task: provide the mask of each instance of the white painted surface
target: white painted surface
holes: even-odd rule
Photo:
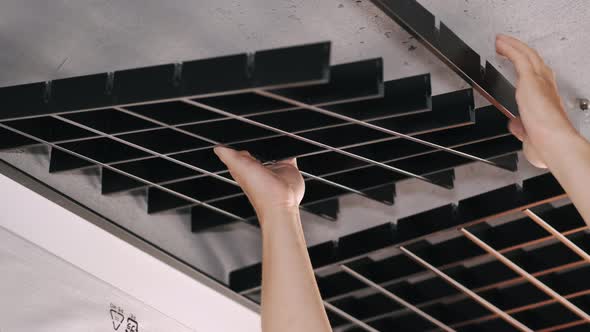
[[[161,331],[182,332],[191,330],[199,332],[220,331],[259,331],[259,315],[221,295],[152,257],[6,177],[0,175],[0,277],[0,332],[45,331],[75,332],[82,331],[113,331],[109,315],[110,303],[121,307],[128,313],[133,313],[142,327],[140,331],[157,332]],[[26,243],[23,238],[37,245]]]
[[[74,332],[85,331],[110,331],[133,332],[138,331],[155,332],[159,331],[188,332],[193,330],[186,327],[102,281],[52,255],[29,242],[0,227],[0,272],[2,279],[0,286],[0,331],[11,332],[48,331]],[[129,275],[136,279],[144,277],[140,271],[123,270],[118,273]],[[45,221],[51,223],[50,219]]]

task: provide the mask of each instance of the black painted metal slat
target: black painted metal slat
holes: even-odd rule
[[[80,109],[99,108],[131,103],[156,101],[163,99],[176,98],[266,88],[318,83],[326,83],[329,78],[328,68],[330,52],[330,42],[262,51],[250,55],[244,54],[127,70],[110,73],[91,75],[9,87],[0,89],[0,97],[5,103],[5,108],[0,115],[0,120],[4,120],[68,112]]]
[[[515,97],[515,90],[511,83],[504,77],[488,62],[482,68],[480,56],[464,42],[441,21],[437,26],[436,17],[415,0],[372,0],[383,12],[414,36],[446,64],[479,92],[494,105],[508,116],[513,117],[518,115],[518,108]]]

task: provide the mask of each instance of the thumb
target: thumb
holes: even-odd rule
[[[255,171],[255,168],[260,167],[260,163],[254,158],[253,158],[249,152],[245,151],[237,151],[233,149],[219,146],[214,148],[214,152],[219,158],[227,167],[231,174],[234,178],[239,184],[244,179],[246,174],[250,172]]]
[[[275,163],[275,165],[286,165],[294,167],[296,169],[298,169],[297,161],[296,158],[291,158],[283,160],[282,160]]]
[[[515,118],[510,121],[509,125],[509,129],[511,133],[521,141],[525,140],[527,135],[523,124],[520,118]]]
[[[544,162],[539,153],[534,146],[529,143],[528,139],[523,142],[523,152],[528,161],[534,166],[541,169],[546,169],[547,167],[546,163]]]
[[[532,145],[529,139],[523,124],[520,118],[516,118],[511,120],[509,124],[509,129],[511,133],[521,141],[523,142],[523,152],[527,160],[534,166],[538,168],[545,169],[547,167],[536,148]]]
[[[246,151],[238,151],[228,148],[219,146],[214,148],[214,152],[227,167],[231,175],[240,186],[246,192],[258,181],[265,176],[266,171],[265,167],[248,152]]]
[[[238,151],[228,148],[220,146],[218,146],[214,148],[214,152],[219,158],[228,168],[232,168],[232,166],[236,165],[237,161],[241,155]]]

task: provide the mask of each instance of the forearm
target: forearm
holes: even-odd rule
[[[280,211],[266,214],[262,223],[263,253],[262,274],[262,330],[266,332],[283,331],[287,332],[291,331],[322,332],[331,330],[322,302],[308,254],[302,229],[298,209],[287,211]]]
[[[554,133],[542,140],[543,149],[539,149],[548,167],[560,183],[588,225],[590,225],[590,201],[589,197],[590,181],[590,143],[583,137],[572,130],[565,130]]]

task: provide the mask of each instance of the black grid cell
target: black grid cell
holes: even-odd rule
[[[223,120],[179,127],[182,129],[200,136],[205,137],[220,143],[229,144],[235,142],[257,139],[262,139],[280,135],[275,132],[256,126],[233,119],[225,119]]]
[[[3,122],[5,125],[46,141],[53,142],[82,139],[90,137],[96,137],[97,135],[89,131],[52,117],[39,117],[35,118]]]
[[[176,125],[201,122],[216,119],[222,118],[221,115],[181,101],[173,101],[169,102],[157,103],[126,107],[125,109],[133,113],[150,118],[169,125]]]
[[[282,111],[292,109],[296,109],[297,107],[287,103],[255,94],[256,93],[243,93],[224,96],[212,97],[197,99],[193,100],[196,102],[237,115],[248,115],[271,112],[274,111]]]
[[[63,115],[64,118],[108,134],[113,134],[160,127],[158,125],[142,119],[114,109],[106,109],[104,110],[100,110],[84,112],[72,113]]]
[[[103,163],[108,163],[150,156],[150,154],[120,142],[107,138],[96,138],[87,140],[71,142],[59,144],[61,148],[74,152],[91,159]]]
[[[202,148],[210,146],[214,144],[203,139],[191,136],[181,132],[175,131],[171,129],[158,129],[150,131],[145,131],[136,133],[120,135],[118,138],[156,152],[165,154],[187,150]]]

